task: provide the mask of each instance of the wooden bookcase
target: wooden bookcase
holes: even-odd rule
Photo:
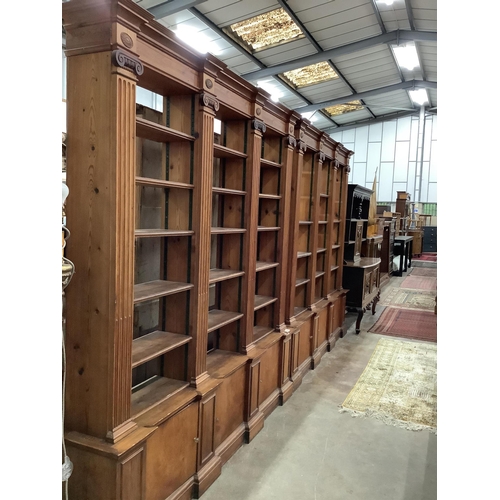
[[[67,41],[67,182],[71,193],[65,210],[73,233],[66,250],[77,271],[67,292],[66,319],[67,358],[66,443],[74,468],[69,484],[71,498],[101,500],[154,500],[198,498],[220,474],[223,463],[262,429],[265,419],[277,405],[285,403],[309,369],[314,368],[342,334],[346,292],[342,285],[343,248],[349,151],[293,112],[235,74],[214,56],[199,56],[132,0],[74,0],[62,4]],[[157,109],[136,103],[136,86],[156,95]]]

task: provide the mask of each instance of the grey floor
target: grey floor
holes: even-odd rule
[[[432,500],[437,498],[437,436],[427,431],[411,431],[390,426],[373,419],[355,418],[338,412],[338,407],[344,400],[364,369],[381,335],[366,332],[385,308],[378,306],[375,316],[365,312],[359,336],[354,333],[355,314],[349,313],[346,318],[347,334],[339,340],[332,351],[324,355],[319,366],[306,374],[301,385],[284,405],[278,408],[266,419],[264,428],[251,443],[242,446],[224,466],[221,475],[201,498],[205,500],[416,500]],[[402,277],[392,277],[387,285],[383,287],[382,294],[387,293],[390,287],[399,286],[407,274]],[[414,263],[428,267],[435,267],[431,263]]]

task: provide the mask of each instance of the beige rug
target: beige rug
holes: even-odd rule
[[[423,290],[406,289],[394,287],[394,288],[387,290],[387,292],[382,294],[379,305],[411,309],[429,310],[434,311],[436,292]]]
[[[411,430],[427,430],[437,433],[437,347],[435,343],[405,341],[385,338],[379,340],[368,364],[352,390],[340,407],[340,412],[346,412],[356,417],[370,417],[378,419],[388,424]]]

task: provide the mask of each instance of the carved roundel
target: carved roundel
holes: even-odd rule
[[[294,129],[293,125],[290,125],[289,128],[289,132],[291,135],[292,133],[293,135]]]
[[[259,116],[260,116],[262,111],[261,108],[256,108],[256,115]]]
[[[122,32],[120,36],[122,42],[125,46],[125,47],[129,48],[129,49],[133,47],[133,41],[129,34]]]
[[[205,84],[208,89],[211,89],[213,86],[213,81],[210,79],[208,78],[205,80]]]
[[[304,132],[301,131],[300,133],[300,137],[302,140],[304,136]]]

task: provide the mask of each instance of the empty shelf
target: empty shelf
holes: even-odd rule
[[[299,225],[312,225],[313,222],[312,221],[308,221],[302,220],[303,221],[299,221]]]
[[[168,142],[191,141],[196,140],[193,136],[150,121],[136,116],[136,133],[138,137],[140,137],[158,142]]]
[[[172,294],[183,292],[194,287],[189,283],[184,283],[160,280],[156,280],[149,282],[134,285],[134,304],[137,303],[158,298]]]
[[[276,267],[280,264],[279,263],[273,262],[269,262],[257,261],[256,264],[256,272],[262,271],[268,269]]]
[[[324,275],[326,273],[323,271],[318,271],[320,272],[316,272],[315,277],[316,279]]]
[[[160,403],[169,397],[170,397],[189,386],[189,383],[185,381],[176,380],[163,377],[158,377],[156,380],[146,385],[140,389],[132,393],[131,400],[131,416],[133,417]]]
[[[211,269],[209,273],[209,282],[210,284],[225,280],[227,280],[238,277],[244,275],[243,271],[236,270],[216,269]]]
[[[297,279],[296,282],[295,286],[298,287],[303,285],[309,282],[311,280],[307,278],[300,278],[302,279]]]
[[[281,168],[282,166],[281,164],[270,160],[268,160],[261,158],[260,162],[262,167],[263,166],[266,167]]]
[[[245,233],[247,229],[243,228],[234,228],[216,227],[212,227],[211,230],[211,234],[232,234]]]
[[[273,303],[277,301],[277,298],[268,296],[255,295],[254,306],[254,311],[255,311]]]
[[[264,193],[259,193],[259,198],[262,199],[272,199],[277,200],[281,199],[281,196],[279,195],[266,194]]]
[[[188,343],[191,339],[191,337],[186,335],[160,331],[154,331],[133,341],[132,346],[132,369],[154,358]]]
[[[274,328],[266,326],[254,326],[253,329],[253,336],[259,338],[261,338],[275,331]]]
[[[322,253],[326,251],[326,248],[317,248],[317,253]]]
[[[244,365],[248,361],[248,357],[239,353],[216,349],[207,355],[207,370],[211,377],[216,378],[223,378],[228,376]]]
[[[246,154],[218,144],[214,144],[213,148],[214,150],[214,157],[219,158],[247,158],[248,155]]]
[[[231,189],[218,187],[212,187],[212,193],[216,194],[235,195],[242,196],[246,195],[246,192],[244,191]]]
[[[161,229],[135,229],[135,238],[158,237],[162,237],[185,236],[189,236],[194,234],[194,231],[190,230]]]
[[[281,228],[279,227],[274,227],[262,226],[258,226],[257,231],[258,229],[258,232],[273,231],[277,231]]]
[[[334,271],[340,267],[337,265],[332,265],[331,267],[331,271]]]
[[[166,188],[189,189],[193,189],[195,185],[190,184],[172,181],[156,179],[152,178],[144,177],[136,177],[135,180],[136,184],[154,187]]]
[[[297,252],[297,259],[308,257],[312,255],[312,252]]]
[[[214,331],[243,317],[243,313],[225,311],[221,310],[210,310],[208,314],[208,332]]]

